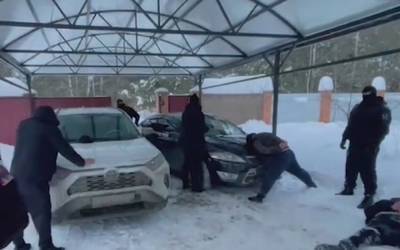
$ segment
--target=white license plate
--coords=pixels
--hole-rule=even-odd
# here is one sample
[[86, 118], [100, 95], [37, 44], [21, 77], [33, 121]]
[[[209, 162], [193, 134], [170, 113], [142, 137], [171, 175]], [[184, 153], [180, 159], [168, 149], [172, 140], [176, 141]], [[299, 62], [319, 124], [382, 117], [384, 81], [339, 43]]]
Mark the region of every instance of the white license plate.
[[123, 205], [133, 203], [139, 200], [140, 200], [140, 194], [131, 193], [129, 194], [124, 194], [107, 196], [99, 197], [93, 197], [92, 200], [92, 207], [95, 208], [107, 207], [119, 205]]

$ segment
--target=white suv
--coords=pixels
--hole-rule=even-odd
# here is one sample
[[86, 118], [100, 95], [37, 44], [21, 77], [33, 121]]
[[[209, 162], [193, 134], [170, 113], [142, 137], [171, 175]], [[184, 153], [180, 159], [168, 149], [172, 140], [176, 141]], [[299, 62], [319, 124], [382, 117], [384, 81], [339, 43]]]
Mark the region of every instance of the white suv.
[[60, 122], [60, 129], [65, 137], [82, 157], [95, 159], [95, 164], [88, 167], [77, 167], [59, 155], [57, 163], [59, 167], [51, 182], [51, 192], [53, 212], [56, 218], [68, 217], [87, 212], [100, 212], [114, 208], [144, 208], [156, 206], [164, 206], [167, 202], [170, 179], [170, 173], [169, 166], [161, 153], [139, 133], [137, 129], [127, 115], [114, 108], [75, 108], [71, 109], [63, 109], [56, 111]]

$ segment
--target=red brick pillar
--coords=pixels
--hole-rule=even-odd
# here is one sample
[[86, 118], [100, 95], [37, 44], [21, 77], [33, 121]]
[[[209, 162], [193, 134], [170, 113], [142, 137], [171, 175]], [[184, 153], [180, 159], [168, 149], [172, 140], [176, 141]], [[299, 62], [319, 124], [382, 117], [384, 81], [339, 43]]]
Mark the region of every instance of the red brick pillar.
[[332, 97], [333, 87], [334, 87], [332, 78], [328, 76], [323, 76], [320, 80], [318, 89], [320, 93], [320, 112], [319, 121], [324, 123], [328, 123], [331, 122], [332, 104]]
[[262, 118], [264, 122], [268, 124], [272, 124], [273, 105], [273, 92], [271, 91], [267, 91], [263, 93], [262, 112]]

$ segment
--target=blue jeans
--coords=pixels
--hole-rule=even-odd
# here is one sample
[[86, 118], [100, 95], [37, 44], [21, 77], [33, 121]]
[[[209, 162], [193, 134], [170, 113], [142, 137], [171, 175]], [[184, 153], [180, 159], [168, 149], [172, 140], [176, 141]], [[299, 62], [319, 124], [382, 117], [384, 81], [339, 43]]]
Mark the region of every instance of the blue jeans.
[[268, 156], [263, 156], [261, 160], [263, 166], [261, 171], [261, 175], [262, 181], [260, 190], [259, 195], [265, 196], [270, 190], [274, 184], [280, 177], [283, 172], [286, 171], [295, 176], [299, 179], [309, 187], [316, 186], [308, 172], [301, 168], [299, 164], [296, 159], [294, 152], [292, 150], [288, 150], [288, 151], [274, 155]]

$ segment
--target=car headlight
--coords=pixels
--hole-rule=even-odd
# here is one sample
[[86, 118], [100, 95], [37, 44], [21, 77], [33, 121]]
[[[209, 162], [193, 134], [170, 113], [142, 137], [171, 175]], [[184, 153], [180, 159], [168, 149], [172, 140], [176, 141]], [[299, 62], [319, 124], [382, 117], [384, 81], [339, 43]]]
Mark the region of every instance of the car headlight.
[[224, 152], [219, 151], [215, 152], [210, 152], [210, 156], [214, 159], [217, 160], [233, 162], [241, 163], [245, 163], [246, 161], [241, 157], [229, 152]]
[[165, 160], [162, 154], [161, 153], [159, 154], [154, 158], [148, 162], [146, 163], [146, 167], [147, 167], [153, 171], [157, 170], [160, 166], [161, 167]]

